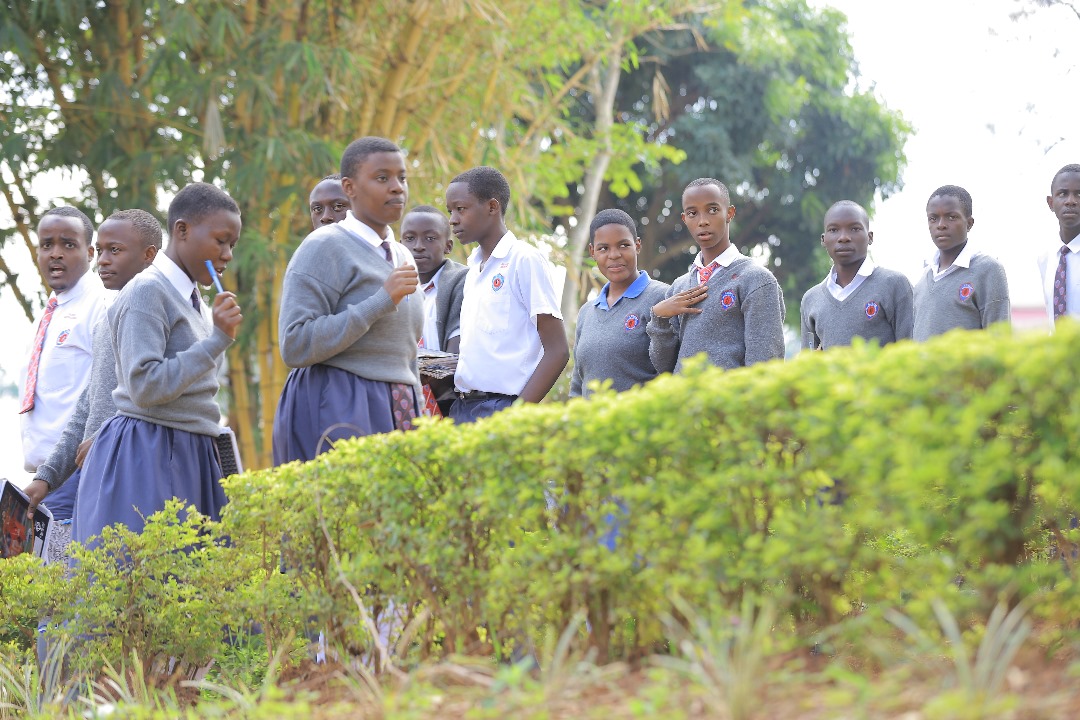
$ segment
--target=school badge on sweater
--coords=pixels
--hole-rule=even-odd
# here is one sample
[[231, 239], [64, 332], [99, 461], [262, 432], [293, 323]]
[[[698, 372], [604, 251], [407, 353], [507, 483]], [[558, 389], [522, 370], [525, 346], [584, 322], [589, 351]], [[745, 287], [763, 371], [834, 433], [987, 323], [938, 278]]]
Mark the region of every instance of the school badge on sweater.
[[873, 319], [878, 315], [880, 308], [879, 304], [875, 301], [869, 301], [865, 306], [865, 314], [868, 319]]
[[973, 285], [969, 283], [965, 283], [960, 286], [958, 293], [959, 298], [962, 302], [966, 302], [973, 295], [974, 291]]

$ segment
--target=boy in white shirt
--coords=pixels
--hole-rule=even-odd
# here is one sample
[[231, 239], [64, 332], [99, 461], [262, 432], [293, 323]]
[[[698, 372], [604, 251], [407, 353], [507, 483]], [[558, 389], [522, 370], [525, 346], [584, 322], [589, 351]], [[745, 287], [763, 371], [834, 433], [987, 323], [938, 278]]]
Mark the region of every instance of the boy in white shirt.
[[1052, 251], [1048, 249], [1038, 258], [1049, 321], [1052, 329], [1058, 318], [1067, 315], [1080, 319], [1080, 164], [1069, 164], [1060, 169], [1052, 179], [1051, 194], [1047, 196], [1047, 203], [1058, 219], [1060, 244]]
[[480, 166], [456, 176], [445, 191], [452, 232], [461, 242], [479, 244], [469, 257], [461, 315], [461, 341], [455, 384], [458, 397], [450, 411], [455, 422], [471, 422], [506, 408], [519, 398], [530, 403], [540, 402], [552, 388], [569, 361], [569, 350], [558, 302], [545, 259], [534, 247], [516, 238], [505, 226], [505, 212], [511, 195], [507, 179], [495, 168]]

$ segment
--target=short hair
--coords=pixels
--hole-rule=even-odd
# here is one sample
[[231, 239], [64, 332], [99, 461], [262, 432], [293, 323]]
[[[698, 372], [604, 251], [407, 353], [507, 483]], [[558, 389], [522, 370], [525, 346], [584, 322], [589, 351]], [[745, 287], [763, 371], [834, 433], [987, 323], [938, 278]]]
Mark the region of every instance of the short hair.
[[469, 193], [483, 202], [493, 199], [499, 201], [501, 214], [504, 216], [510, 202], [511, 190], [508, 182], [504, 175], [497, 169], [489, 166], [478, 166], [464, 172], [453, 178], [450, 183], [464, 182], [467, 186]]
[[211, 213], [223, 210], [240, 214], [239, 206], [227, 193], [214, 185], [202, 182], [196, 182], [187, 185], [178, 192], [171, 202], [168, 209], [168, 230], [170, 236], [177, 220], [183, 219], [191, 223], [197, 223]]
[[332, 180], [339, 181], [342, 179], [342, 175], [339, 173], [332, 173], [324, 177], [319, 181], [320, 183], [324, 181]]
[[627, 213], [619, 209], [605, 209], [596, 214], [589, 227], [589, 243], [592, 244], [595, 238], [596, 231], [603, 227], [609, 225], [620, 225], [628, 229], [633, 238], [637, 239], [637, 231], [635, 222]]
[[45, 217], [52, 216], [56, 216], [74, 218], [80, 221], [86, 234], [86, 241], [88, 246], [92, 244], [95, 231], [95, 227], [89, 217], [79, 209], [71, 206], [59, 206], [61, 207], [51, 208], [42, 215], [42, 221]]
[[402, 152], [400, 147], [391, 141], [381, 137], [367, 136], [358, 139], [349, 144], [342, 155], [340, 167], [340, 179], [346, 177], [353, 177], [361, 165], [370, 155], [387, 152], [396, 153]]
[[867, 218], [867, 229], [869, 229], [869, 213], [862, 205], [852, 200], [846, 199], [838, 200], [828, 207], [823, 218], [828, 216], [829, 213], [838, 208], [845, 207], [857, 210], [863, 214], [863, 216]]
[[969, 192], [962, 187], [954, 185], [944, 185], [935, 190], [928, 199], [928, 202], [936, 197], [955, 197], [960, 203], [963, 211], [968, 218], [972, 217], [973, 211], [973, 201]]
[[106, 219], [129, 222], [133, 226], [142, 243], [143, 248], [154, 247], [160, 250], [162, 246], [162, 229], [159, 221], [149, 212], [139, 209], [117, 210]]
[[1061, 175], [1075, 173], [1080, 174], [1080, 164], [1071, 163], [1064, 166], [1057, 171], [1052, 179], [1051, 188]]
[[412, 214], [430, 214], [438, 216], [444, 229], [449, 237], [450, 229], [449, 220], [443, 212], [434, 206], [428, 205], [420, 205], [414, 207], [406, 213], [406, 217]]
[[684, 193], [691, 188], [709, 185], [717, 186], [723, 194], [728, 203], [730, 203], [730, 194], [726, 185], [717, 179], [709, 177], [703, 177], [692, 180], [684, 189], [683, 193]]

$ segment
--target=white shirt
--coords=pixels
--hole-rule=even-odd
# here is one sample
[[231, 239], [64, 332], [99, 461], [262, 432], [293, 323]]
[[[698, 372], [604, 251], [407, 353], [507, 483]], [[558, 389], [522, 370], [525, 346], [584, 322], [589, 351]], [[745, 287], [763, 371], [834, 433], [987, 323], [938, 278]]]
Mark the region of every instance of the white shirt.
[[[1066, 314], [1075, 317], [1080, 317], [1080, 234], [1067, 244], [1069, 251], [1066, 258]], [[1039, 256], [1038, 263], [1044, 291], [1044, 298], [1051, 330], [1054, 328], [1053, 297], [1054, 283], [1060, 256], [1059, 252], [1062, 245], [1055, 243], [1044, 250]]]
[[826, 288], [835, 299], [841, 302], [855, 292], [868, 277], [870, 277], [876, 266], [870, 257], [866, 257], [860, 267], [852, 281], [846, 286], [842, 287], [837, 283], [837, 275], [835, 267], [830, 271], [826, 281]]
[[[340, 226], [365, 240], [381, 253], [383, 252], [381, 245], [384, 240], [371, 228], [354, 216], [351, 210], [348, 210], [345, 218], [339, 222]], [[388, 227], [386, 241], [390, 243], [396, 242], [392, 227]]]
[[[721, 267], [727, 268], [731, 263], [743, 256], [736, 246], [731, 245], [713, 260]], [[706, 267], [702, 261], [702, 255], [700, 251], [695, 257], [693, 263], [693, 267], [699, 269], [705, 269]]]
[[[88, 270], [71, 289], [54, 295], [58, 303], [45, 334], [39, 363], [34, 408], [21, 416], [21, 430], [25, 470], [32, 472], [46, 459], [61, 435], [89, 378], [92, 361], [92, 336], [94, 327], [103, 318], [115, 294], [105, 289], [95, 272]], [[35, 325], [19, 375], [19, 397], [22, 397], [34, 339], [41, 316]]]
[[437, 306], [438, 282], [445, 264], [436, 271], [428, 283], [421, 288], [424, 294], [424, 309], [425, 313], [421, 346], [427, 349], [438, 351], [443, 350], [440, 346], [437, 330]]
[[549, 315], [562, 319], [549, 268], [550, 264], [538, 250], [507, 231], [481, 269], [482, 248], [477, 247], [469, 257], [461, 313], [461, 341], [455, 384], [459, 391], [480, 391], [518, 396], [532, 375], [543, 356], [543, 348], [536, 326], [537, 315]]
[[940, 262], [940, 250], [935, 251], [934, 255], [925, 263], [932, 268], [932, 279], [936, 282], [946, 277], [955, 271], [960, 268], [969, 268], [972, 259], [982, 254], [981, 251], [974, 249], [969, 241], [961, 251], [950, 266], [939, 270]]

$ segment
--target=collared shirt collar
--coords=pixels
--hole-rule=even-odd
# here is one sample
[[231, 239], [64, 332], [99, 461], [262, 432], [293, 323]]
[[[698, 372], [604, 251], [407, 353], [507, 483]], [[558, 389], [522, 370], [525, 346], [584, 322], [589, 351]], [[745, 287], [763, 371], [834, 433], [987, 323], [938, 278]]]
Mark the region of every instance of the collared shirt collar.
[[[650, 281], [650, 277], [646, 271], [638, 270], [638, 276], [624, 292], [622, 296], [616, 301], [616, 305], [624, 298], [635, 298], [639, 296], [648, 285]], [[606, 310], [610, 309], [607, 300], [610, 281], [603, 286], [603, 287], [593, 304], [600, 309]]]
[[[876, 266], [871, 258], [867, 255], [856, 273], [856, 277], [866, 278], [871, 276]], [[835, 265], [830, 271], [827, 277], [827, 287], [831, 293], [834, 289], [838, 291], [842, 288], [837, 284], [837, 273]]]
[[[355, 235], [359, 236], [381, 252], [381, 245], [384, 239], [380, 237], [376, 231], [355, 217], [351, 210], [348, 210], [345, 218], [338, 222], [342, 227]], [[392, 228], [388, 227], [386, 241], [393, 243], [396, 241]]]
[[1071, 253], [1080, 253], [1080, 234], [1075, 237], [1068, 243], [1064, 246], [1068, 247]]
[[[714, 261], [718, 263], [720, 267], [726, 268], [736, 260], [743, 256], [735, 245], [729, 245], [729, 247], [720, 254]], [[695, 257], [693, 263], [693, 267], [705, 269], [701, 259], [700, 251]]]
[[[970, 240], [964, 247], [951, 265], [964, 268], [969, 268], [971, 260], [982, 253], [971, 245]], [[927, 264], [934, 268], [935, 273], [937, 273], [940, 262], [941, 251], [936, 249]]]
[[426, 292], [429, 287], [437, 294], [439, 285], [438, 284], [440, 276], [447, 263], [444, 259], [443, 263], [428, 282], [424, 284], [423, 289]]
[[55, 297], [57, 301], [57, 305], [61, 306], [79, 299], [92, 289], [97, 275], [89, 268], [72, 288], [58, 293], [51, 293], [50, 298]]
[[190, 299], [192, 291], [196, 289], [196, 283], [170, 258], [163, 252], [159, 252], [153, 262], [154, 266], [162, 273], [169, 282], [185, 300]]
[[[490, 258], [505, 258], [518, 240], [509, 229], [502, 237], [491, 253]], [[482, 248], [478, 246], [470, 255], [467, 262], [469, 266], [478, 265], [482, 262]]]

